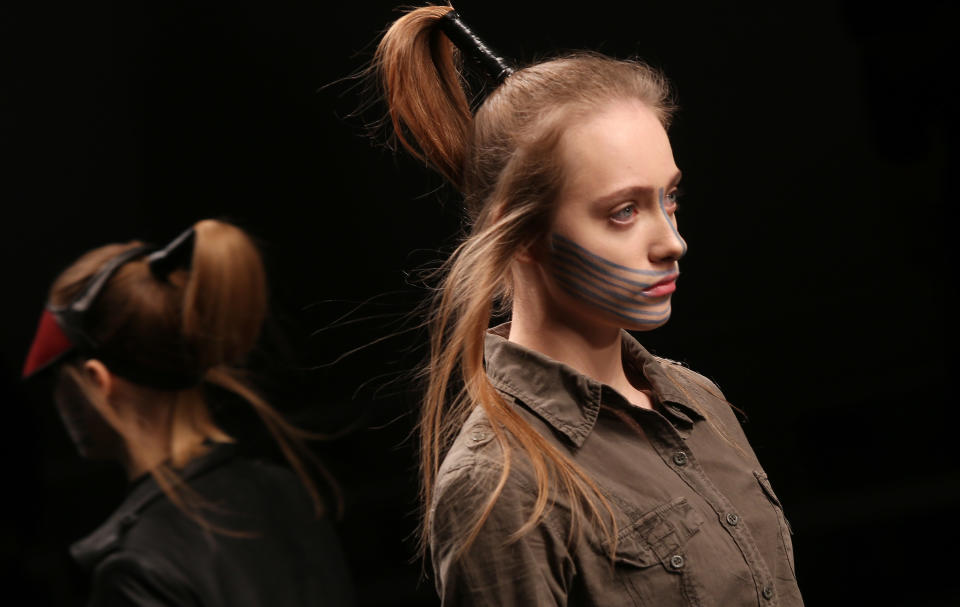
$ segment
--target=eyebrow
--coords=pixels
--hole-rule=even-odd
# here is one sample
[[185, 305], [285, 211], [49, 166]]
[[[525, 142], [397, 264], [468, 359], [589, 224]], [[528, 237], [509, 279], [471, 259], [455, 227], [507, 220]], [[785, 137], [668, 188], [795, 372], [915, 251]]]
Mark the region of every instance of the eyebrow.
[[[620, 201], [624, 199], [640, 197], [642, 195], [651, 193], [655, 190], [655, 186], [647, 186], [636, 185], [625, 187], [595, 199], [590, 204], [598, 206]], [[674, 187], [679, 183], [682, 177], [682, 172], [678, 171], [668, 183], [667, 189]]]

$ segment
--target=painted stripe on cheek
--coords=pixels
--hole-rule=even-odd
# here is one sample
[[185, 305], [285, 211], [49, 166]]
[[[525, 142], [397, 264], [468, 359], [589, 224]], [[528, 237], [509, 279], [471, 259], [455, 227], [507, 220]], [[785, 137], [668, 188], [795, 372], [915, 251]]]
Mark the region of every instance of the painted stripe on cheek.
[[[668, 318], [671, 312], [669, 299], [662, 296], [655, 297], [643, 294], [639, 291], [656, 283], [634, 281], [618, 274], [613, 269], [648, 275], [670, 275], [676, 271], [656, 271], [638, 270], [617, 264], [591, 252], [567, 238], [553, 233], [551, 271], [563, 291], [577, 298], [617, 316], [638, 324], [660, 324]], [[619, 288], [623, 292], [612, 290], [607, 287]]]
[[557, 267], [563, 267], [575, 272], [588, 274], [598, 281], [633, 292], [637, 290], [630, 287], [637, 287], [642, 290], [652, 286], [655, 282], [641, 282], [628, 279], [620, 276], [573, 255], [565, 250], [554, 249], [554, 262]]
[[566, 280], [558, 277], [557, 280], [563, 290], [574, 296], [587, 301], [591, 304], [617, 316], [639, 324], [660, 324], [669, 318], [671, 311], [669, 306], [657, 316], [649, 317], [643, 317], [625, 313], [622, 307], [608, 305], [595, 300], [589, 293], [570, 285]]
[[[605, 281], [598, 281], [589, 276], [571, 269], [559, 265], [554, 267], [555, 275], [559, 275], [575, 281], [597, 292], [602, 293], [608, 297], [630, 303], [645, 305], [647, 304], [652, 305], [659, 303], [663, 296], [651, 296], [636, 291], [618, 292], [604, 287]], [[656, 299], [659, 301], [649, 302], [642, 298]]]
[[[665, 271], [645, 270], [632, 268], [615, 263], [592, 252], [573, 241], [559, 234], [554, 233], [551, 237], [555, 248], [565, 248], [576, 252], [585, 259], [592, 259], [607, 266], [634, 274], [638, 274], [657, 277], [665, 276], [671, 274], [670, 270]], [[660, 204], [663, 211], [662, 188], [660, 189], [661, 197]]]

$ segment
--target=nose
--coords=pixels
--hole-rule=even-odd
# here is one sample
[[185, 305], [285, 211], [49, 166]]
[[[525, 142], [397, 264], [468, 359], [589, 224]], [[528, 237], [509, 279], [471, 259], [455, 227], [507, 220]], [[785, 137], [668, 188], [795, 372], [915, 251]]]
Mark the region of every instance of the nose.
[[687, 244], [680, 234], [677, 228], [675, 216], [668, 213], [664, 203], [664, 190], [659, 189], [659, 202], [660, 214], [655, 233], [650, 249], [650, 257], [652, 262], [659, 264], [674, 262], [678, 260], [687, 253]]

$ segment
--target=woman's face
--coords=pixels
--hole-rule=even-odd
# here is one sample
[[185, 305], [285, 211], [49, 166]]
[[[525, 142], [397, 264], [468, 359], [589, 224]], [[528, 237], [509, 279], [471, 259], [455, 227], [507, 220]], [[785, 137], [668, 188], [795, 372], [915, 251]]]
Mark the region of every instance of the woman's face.
[[665, 129], [651, 110], [637, 101], [618, 101], [567, 130], [561, 139], [560, 152], [566, 180], [558, 198], [555, 217], [539, 256], [552, 300], [583, 321], [637, 330], [648, 330], [666, 323], [671, 313], [671, 295], [677, 285], [678, 261], [687, 248], [677, 229], [675, 213], [680, 176]]

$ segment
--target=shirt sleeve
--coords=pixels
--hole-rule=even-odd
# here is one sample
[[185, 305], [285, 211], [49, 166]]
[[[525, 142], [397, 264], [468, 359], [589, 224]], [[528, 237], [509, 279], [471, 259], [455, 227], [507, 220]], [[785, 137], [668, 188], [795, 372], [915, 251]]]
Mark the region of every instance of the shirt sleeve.
[[539, 606], [566, 605], [569, 583], [573, 576], [573, 563], [569, 553], [565, 535], [558, 532], [546, 518], [517, 540], [510, 541], [510, 536], [523, 526], [532, 511], [535, 493], [512, 475], [476, 538], [464, 552], [457, 554], [500, 476], [501, 470], [498, 466], [475, 464], [450, 472], [438, 484], [438, 490], [430, 533], [431, 552], [438, 591], [444, 606]]
[[196, 601], [171, 576], [163, 574], [143, 559], [131, 554], [121, 552], [110, 555], [96, 567], [88, 607], [165, 607], [197, 605]]

